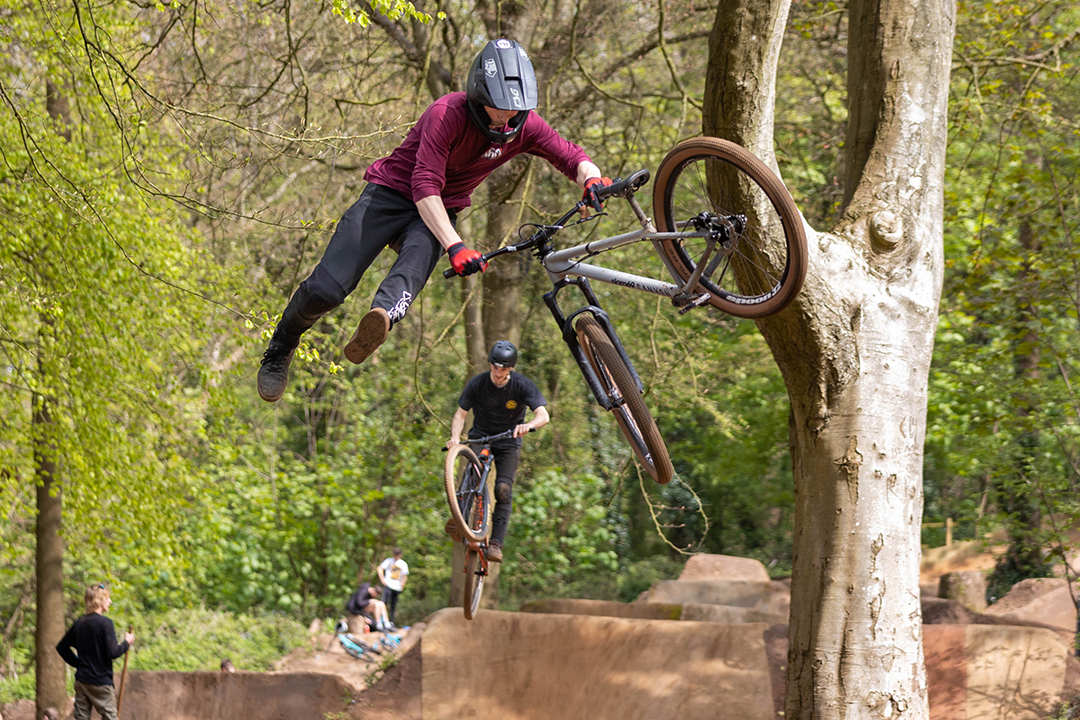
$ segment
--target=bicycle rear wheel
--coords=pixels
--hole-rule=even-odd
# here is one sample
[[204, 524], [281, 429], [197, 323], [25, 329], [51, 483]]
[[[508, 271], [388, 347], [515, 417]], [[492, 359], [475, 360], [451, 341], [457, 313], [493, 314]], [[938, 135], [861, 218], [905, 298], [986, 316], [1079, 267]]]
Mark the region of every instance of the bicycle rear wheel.
[[464, 615], [466, 619], [472, 619], [477, 613], [483, 589], [485, 574], [480, 558], [481, 551], [466, 547], [465, 571], [466, 577], [465, 582], [463, 603]]
[[480, 465], [477, 456], [467, 445], [459, 444], [448, 451], [444, 467], [446, 495], [452, 515], [465, 537], [475, 541], [485, 540], [490, 522], [489, 501], [487, 495], [480, 486]]
[[[741, 146], [719, 138], [699, 137], [677, 144], [660, 163], [655, 180], [653, 206], [658, 231], [677, 232], [687, 229], [701, 229], [712, 223], [723, 227], [728, 239], [716, 247], [702, 273], [697, 290], [710, 293], [712, 306], [741, 318], [760, 318], [779, 312], [794, 299], [803, 285], [807, 263], [807, 247], [803, 220], [782, 182], [766, 165]], [[659, 251], [684, 282], [691, 277], [707, 246], [705, 237], [659, 241]]]
[[612, 410], [621, 431], [629, 442], [637, 459], [651, 477], [659, 483], [666, 484], [672, 479], [674, 472], [666, 446], [637, 386], [632, 374], [599, 322], [591, 315], [583, 314], [577, 320], [576, 327], [579, 344], [605, 390], [618, 403]]

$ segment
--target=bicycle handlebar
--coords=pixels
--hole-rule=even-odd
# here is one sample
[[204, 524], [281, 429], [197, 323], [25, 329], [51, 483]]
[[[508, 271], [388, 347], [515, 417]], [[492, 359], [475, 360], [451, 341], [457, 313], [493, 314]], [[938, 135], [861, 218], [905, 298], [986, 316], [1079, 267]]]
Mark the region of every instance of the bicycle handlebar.
[[[484, 444], [493, 441], [506, 438], [512, 438], [515, 428], [512, 428], [504, 432], [494, 435], [472, 439], [467, 438], [462, 444]], [[533, 431], [533, 428], [529, 428], [526, 432], [526, 434]]]
[[[513, 438], [514, 428], [511, 429], [499, 434], [471, 439], [473, 438], [467, 438], [459, 442], [459, 444], [485, 444], [497, 440], [508, 438]], [[526, 434], [533, 431], [533, 428], [529, 428], [526, 432]], [[443, 448], [444, 453], [449, 448]]]
[[[602, 200], [618, 195], [628, 199], [650, 179], [650, 172], [646, 169], [642, 169], [629, 175], [625, 178], [618, 178], [610, 185], [595, 190], [596, 199]], [[485, 263], [496, 256], [525, 249], [536, 243], [539, 235], [551, 229], [561, 229], [570, 217], [585, 207], [591, 207], [588, 202], [583, 199], [575, 204], [573, 208], [555, 223], [549, 226], [544, 226], [528, 240], [523, 243], [503, 247], [482, 255], [481, 259]], [[451, 267], [443, 272], [443, 277], [449, 279], [459, 274]]]

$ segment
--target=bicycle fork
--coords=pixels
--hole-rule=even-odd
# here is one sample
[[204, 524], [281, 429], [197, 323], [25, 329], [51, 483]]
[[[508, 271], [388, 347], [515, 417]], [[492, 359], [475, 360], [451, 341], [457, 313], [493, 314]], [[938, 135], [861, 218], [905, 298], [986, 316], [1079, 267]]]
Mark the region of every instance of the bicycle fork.
[[[489, 575], [489, 562], [486, 556], [486, 550], [487, 546], [486, 542], [465, 539], [464, 542], [467, 548], [477, 553], [479, 561], [479, 565], [476, 573], [485, 577]], [[467, 572], [467, 564], [463, 568], [463, 572]]]
[[[644, 385], [623, 346], [606, 312], [602, 310], [587, 278], [579, 277], [565, 277], [555, 282], [553, 290], [543, 295], [543, 299], [561, 330], [562, 336], [597, 401], [605, 411], [610, 411], [623, 403], [609, 395], [604, 389], [592, 366], [585, 357], [585, 352], [578, 341], [577, 335], [573, 322], [580, 314], [589, 313], [599, 322], [632, 375], [639, 392], [644, 393]], [[572, 313], [568, 316], [564, 316], [557, 302], [557, 294], [568, 285], [575, 285], [581, 290], [588, 304]]]

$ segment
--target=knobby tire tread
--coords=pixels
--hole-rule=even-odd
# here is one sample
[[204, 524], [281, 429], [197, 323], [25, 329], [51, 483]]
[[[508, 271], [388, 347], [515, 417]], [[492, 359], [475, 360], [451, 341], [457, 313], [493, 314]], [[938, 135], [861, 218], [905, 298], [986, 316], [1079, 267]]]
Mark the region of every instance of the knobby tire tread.
[[476, 455], [468, 445], [458, 444], [447, 452], [444, 469], [445, 490], [452, 515], [465, 537], [478, 542], [485, 540], [490, 522], [490, 515], [488, 506], [489, 500], [486, 496], [478, 498], [480, 510], [483, 514], [483, 522], [479, 530], [471, 528], [458, 505], [457, 496], [457, 459], [461, 456], [465, 457], [470, 466], [479, 466], [479, 461]]
[[674, 471], [666, 446], [630, 371], [607, 334], [596, 319], [590, 315], [583, 315], [578, 318], [576, 325], [579, 343], [602, 384], [616, 387], [625, 403], [622, 407], [640, 432], [635, 433], [617, 407], [613, 412], [621, 431], [628, 441], [638, 460], [652, 478], [663, 485], [671, 481]]
[[[801, 290], [807, 267], [807, 243], [803, 221], [793, 200], [780, 179], [760, 160], [744, 148], [727, 140], [709, 137], [698, 137], [681, 142], [672, 149], [660, 164], [654, 183], [653, 207], [657, 230], [664, 232], [676, 232], [675, 218], [670, 217], [669, 205], [681, 172], [688, 163], [700, 159], [716, 159], [727, 163], [751, 178], [766, 195], [780, 219], [786, 256], [786, 265], [781, 274], [779, 290], [772, 296], [757, 302], [745, 296], [746, 303], [734, 302], [712, 292], [711, 305], [733, 316], [751, 319], [764, 317], [777, 313], [791, 303]], [[685, 283], [695, 268], [674, 240], [659, 241], [659, 251]], [[699, 286], [699, 291], [711, 291], [703, 286]]]
[[464, 571], [466, 575], [464, 588], [463, 607], [465, 618], [471, 620], [478, 610], [483, 588], [483, 575], [478, 574], [480, 559], [478, 554], [482, 551], [466, 548], [466, 555]]

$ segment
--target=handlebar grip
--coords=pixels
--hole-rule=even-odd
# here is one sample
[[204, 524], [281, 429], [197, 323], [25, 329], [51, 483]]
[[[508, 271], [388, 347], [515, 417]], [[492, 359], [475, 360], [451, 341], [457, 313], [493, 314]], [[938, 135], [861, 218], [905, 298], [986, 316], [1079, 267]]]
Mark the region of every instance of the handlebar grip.
[[458, 275], [456, 271], [451, 267], [443, 272], [443, 277], [449, 279]]
[[612, 184], [596, 190], [596, 197], [601, 200], [617, 195], [626, 195], [628, 191], [631, 194], [647, 183], [650, 177], [650, 173], [646, 168], [633, 173], [625, 178], [617, 178]]

